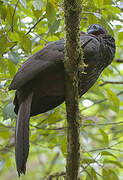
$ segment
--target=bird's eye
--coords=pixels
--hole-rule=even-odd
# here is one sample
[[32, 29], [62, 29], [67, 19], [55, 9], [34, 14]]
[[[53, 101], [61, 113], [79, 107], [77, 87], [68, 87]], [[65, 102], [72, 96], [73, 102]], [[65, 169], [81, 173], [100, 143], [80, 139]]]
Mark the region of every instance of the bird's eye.
[[92, 27], [95, 29], [97, 29], [97, 26], [95, 25]]
[[103, 34], [105, 32], [102, 30], [99, 32]]

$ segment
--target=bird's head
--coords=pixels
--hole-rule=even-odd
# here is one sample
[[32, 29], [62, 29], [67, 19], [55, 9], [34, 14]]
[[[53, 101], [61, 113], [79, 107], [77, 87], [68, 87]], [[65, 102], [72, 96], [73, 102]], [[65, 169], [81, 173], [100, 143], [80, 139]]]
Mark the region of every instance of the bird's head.
[[91, 24], [87, 30], [87, 34], [92, 34], [96, 36], [99, 36], [101, 34], [107, 34], [107, 31], [102, 25], [98, 24], [92, 24], [92, 26]]

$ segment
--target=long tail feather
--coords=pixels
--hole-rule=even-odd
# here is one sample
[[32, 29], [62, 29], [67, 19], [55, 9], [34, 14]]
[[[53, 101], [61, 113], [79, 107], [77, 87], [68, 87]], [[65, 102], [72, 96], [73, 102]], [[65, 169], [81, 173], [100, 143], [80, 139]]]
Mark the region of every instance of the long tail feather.
[[28, 156], [29, 150], [29, 126], [30, 112], [32, 100], [32, 94], [31, 94], [20, 104], [19, 108], [18, 115], [16, 123], [16, 127], [15, 144], [15, 151], [16, 165], [19, 177], [21, 173], [25, 174], [26, 170], [26, 164]]

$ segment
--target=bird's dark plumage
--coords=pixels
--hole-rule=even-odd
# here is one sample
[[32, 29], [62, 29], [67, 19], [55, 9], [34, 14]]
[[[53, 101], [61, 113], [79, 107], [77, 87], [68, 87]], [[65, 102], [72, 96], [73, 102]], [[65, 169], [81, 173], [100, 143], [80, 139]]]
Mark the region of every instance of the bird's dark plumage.
[[[14, 102], [15, 108], [15, 112], [18, 116], [16, 124], [16, 131], [15, 150], [16, 162], [18, 174], [25, 173], [26, 169], [26, 163], [28, 155], [29, 149], [29, 121], [30, 117], [50, 110], [59, 105], [65, 100], [65, 83], [63, 59], [65, 54], [64, 43], [65, 45], [65, 40], [63, 39], [58, 41], [50, 43], [38, 52], [31, 56], [21, 67], [16, 74], [10, 85], [9, 90], [16, 90]], [[79, 70], [79, 93], [80, 97], [89, 90], [96, 81], [101, 73], [112, 61], [114, 57], [115, 53], [115, 42], [112, 36], [108, 34], [106, 29], [100, 25], [94, 24], [88, 28], [87, 33], [81, 33], [80, 37], [82, 46], [84, 51], [84, 61], [87, 65], [84, 75], [81, 71], [81, 67]]]

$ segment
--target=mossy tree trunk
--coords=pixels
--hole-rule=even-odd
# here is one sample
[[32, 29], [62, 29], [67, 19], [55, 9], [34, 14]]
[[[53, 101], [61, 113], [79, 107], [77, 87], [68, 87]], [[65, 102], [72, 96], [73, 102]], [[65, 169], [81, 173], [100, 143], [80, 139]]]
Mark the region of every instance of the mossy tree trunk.
[[64, 0], [64, 9], [66, 37], [66, 56], [64, 62], [65, 69], [66, 75], [66, 80], [65, 84], [66, 90], [66, 101], [67, 121], [68, 126], [67, 139], [67, 159], [66, 176], [66, 180], [78, 180], [79, 178], [80, 157], [80, 148], [79, 135], [80, 131], [79, 124], [80, 119], [79, 108], [79, 104], [78, 83], [78, 72], [79, 66], [83, 63], [82, 60], [82, 50], [80, 44], [80, 36], [79, 29], [80, 23], [81, 5], [81, 1], [79, 0]]

